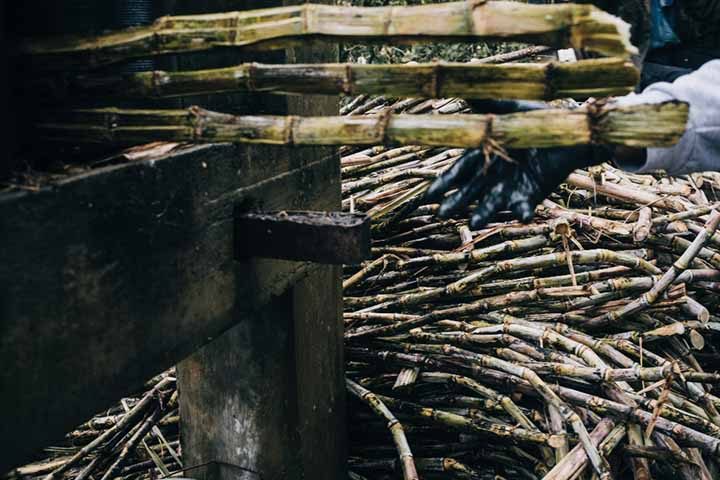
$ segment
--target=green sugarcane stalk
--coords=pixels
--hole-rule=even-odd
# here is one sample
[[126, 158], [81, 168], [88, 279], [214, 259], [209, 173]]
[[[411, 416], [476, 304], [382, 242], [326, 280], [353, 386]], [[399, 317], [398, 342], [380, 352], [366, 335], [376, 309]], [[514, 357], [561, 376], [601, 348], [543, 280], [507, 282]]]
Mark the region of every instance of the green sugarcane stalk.
[[439, 63], [382, 65], [378, 64], [264, 64], [252, 63], [217, 69], [186, 71], [154, 71], [108, 76], [90, 74], [41, 78], [42, 86], [55, 99], [102, 98], [152, 99], [204, 94], [233, 93], [253, 93], [351, 95], [365, 94], [431, 98], [507, 98], [549, 100], [571, 97], [577, 99], [623, 95], [632, 92], [639, 78], [639, 73], [632, 63], [620, 58], [583, 60], [573, 63], [561, 63], [557, 62], [495, 65], [466, 63]]
[[435, 146], [480, 147], [491, 141], [508, 148], [550, 147], [595, 143], [617, 143], [630, 146], [666, 147], [675, 144], [684, 132], [688, 111], [687, 103], [670, 102], [625, 107], [611, 104], [591, 110], [581, 109], [574, 110], [550, 109], [504, 115], [399, 115], [326, 117], [266, 116], [238, 116], [208, 111], [195, 106], [185, 110], [86, 109], [52, 112], [34, 124], [36, 135], [42, 139], [76, 143], [114, 143], [127, 144], [157, 141], [208, 143], [227, 142], [285, 145], [370, 145], [380, 143], [421, 144]]
[[356, 7], [316, 4], [198, 15], [161, 17], [149, 26], [133, 28], [97, 36], [48, 37], [26, 39], [16, 50], [30, 59], [34, 68], [61, 70], [92, 68], [134, 58], [173, 53], [205, 51], [217, 47], [236, 47], [283, 48], [310, 37], [336, 42], [349, 40], [408, 41], [476, 41], [480, 39], [504, 39], [551, 46], [591, 50], [606, 56], [628, 57], [638, 51], [630, 42], [630, 26], [621, 20], [589, 4], [529, 5], [506, 1], [468, 0], [470, 1], [399, 7]]

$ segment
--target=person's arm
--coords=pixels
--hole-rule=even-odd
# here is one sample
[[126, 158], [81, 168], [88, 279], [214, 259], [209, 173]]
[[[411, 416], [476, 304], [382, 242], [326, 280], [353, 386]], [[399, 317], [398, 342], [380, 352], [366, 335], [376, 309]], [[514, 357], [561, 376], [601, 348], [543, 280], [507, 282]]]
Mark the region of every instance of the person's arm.
[[680, 77], [672, 83], [662, 82], [650, 85], [640, 94], [617, 98], [619, 104], [624, 105], [675, 100], [686, 102], [690, 105], [689, 117], [685, 133], [675, 146], [668, 148], [648, 148], [646, 152], [636, 152], [632, 154], [616, 156], [615, 163], [622, 169], [640, 173], [662, 169], [673, 175], [709, 170], [720, 171], [720, 60], [712, 60], [693, 73]]

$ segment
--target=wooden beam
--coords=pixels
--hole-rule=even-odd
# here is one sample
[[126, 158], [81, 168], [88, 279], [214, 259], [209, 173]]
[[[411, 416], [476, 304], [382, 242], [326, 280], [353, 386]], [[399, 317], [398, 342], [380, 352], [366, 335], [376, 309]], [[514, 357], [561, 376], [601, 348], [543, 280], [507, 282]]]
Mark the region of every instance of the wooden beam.
[[[337, 266], [320, 266], [309, 275], [232, 329], [179, 364], [177, 368], [180, 396], [182, 449], [186, 465], [195, 465], [214, 460], [223, 463], [191, 471], [192, 477], [198, 480], [232, 480], [257, 477], [226, 466], [232, 464], [255, 470], [265, 479], [286, 478], [333, 480], [346, 477], [344, 400], [343, 325], [341, 314], [340, 273]], [[281, 159], [289, 165], [312, 163], [324, 158], [332, 158], [334, 178], [327, 184], [320, 184], [311, 176], [305, 181], [297, 177], [286, 187], [297, 191], [296, 201], [279, 198], [273, 204], [276, 210], [341, 210], [339, 162], [334, 149], [324, 148], [279, 149], [258, 145], [238, 145], [237, 153], [262, 170], [268, 158]], [[337, 115], [337, 98], [308, 96], [286, 97], [254, 93], [213, 96], [195, 102], [223, 111], [254, 114], [263, 113], [287, 115]], [[192, 59], [180, 58], [179, 70], [215, 68], [246, 60], [280, 63], [337, 61], [337, 49], [326, 44], [250, 55], [231, 50], [219, 57], [205, 53], [193, 55]], [[213, 12], [238, 6], [236, 0], [178, 0], [178, 13]], [[244, 0], [243, 8], [264, 7], [301, 2], [274, 0]], [[267, 204], [250, 206], [254, 209], [271, 210]]]
[[110, 167], [72, 178], [36, 192], [23, 192], [0, 195], [0, 365], [0, 472], [25, 462], [38, 450], [60, 440], [74, 426], [142, 386], [145, 380], [169, 367], [236, 324], [250, 321], [258, 311], [316, 268], [311, 264], [265, 259], [233, 260], [234, 210], [239, 204], [270, 209], [333, 208], [340, 190], [337, 158], [311, 159], [290, 157], [289, 152], [271, 152], [260, 162], [251, 160], [246, 150], [227, 144], [189, 147], [160, 159]]
[[236, 258], [241, 260], [251, 257], [275, 258], [302, 261], [310, 261], [323, 264], [357, 264], [371, 257], [370, 244], [370, 218], [364, 214], [339, 212], [283, 211], [277, 212], [238, 212], [236, 216], [235, 232]]

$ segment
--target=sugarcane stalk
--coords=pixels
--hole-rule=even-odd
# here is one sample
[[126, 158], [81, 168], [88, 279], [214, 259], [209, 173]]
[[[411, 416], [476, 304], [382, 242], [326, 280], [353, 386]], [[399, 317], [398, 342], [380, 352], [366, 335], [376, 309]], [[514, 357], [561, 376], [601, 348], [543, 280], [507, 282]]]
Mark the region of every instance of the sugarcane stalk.
[[62, 111], [52, 113], [34, 124], [36, 135], [42, 139], [78, 143], [134, 143], [154, 141], [189, 142], [229, 142], [283, 145], [334, 145], [345, 144], [368, 145], [388, 142], [442, 146], [479, 147], [491, 140], [508, 148], [564, 146], [593, 143], [615, 143], [632, 146], [669, 146], [677, 142], [684, 131], [687, 118], [687, 105], [679, 101], [626, 107], [611, 104], [591, 111], [582, 109], [573, 110], [551, 109], [504, 115], [464, 115], [433, 116], [387, 114], [376, 117], [233, 116], [192, 107], [187, 110], [127, 110], [111, 108]]
[[565, 422], [559, 409], [553, 404], [549, 404], [548, 407], [550, 432], [551, 430], [553, 434], [560, 436], [562, 440], [559, 445], [555, 450], [555, 464], [561, 462], [563, 458], [569, 454], [569, 444], [566, 433], [565, 426]]
[[160, 391], [172, 383], [174, 379], [169, 377], [165, 377], [152, 389], [144, 395], [142, 399], [119, 421], [100, 435], [94, 440], [85, 446], [66, 462], [62, 465], [45, 476], [43, 480], [53, 480], [66, 472], [80, 461], [89, 453], [97, 448], [102, 448], [102, 445], [141, 417], [145, 411], [157, 397]]
[[[635, 480], [653, 480], [650, 471], [650, 465], [647, 459], [639, 457], [630, 457], [630, 463]], [[644, 442], [640, 425], [633, 423], [629, 423], [627, 426], [627, 430], [628, 446], [639, 446], [644, 445]]]
[[553, 218], [562, 219], [575, 223], [583, 227], [588, 227], [605, 232], [611, 235], [626, 236], [630, 235], [631, 227], [625, 224], [619, 222], [564, 209], [553, 201], [547, 199], [542, 202], [542, 206], [539, 213], [545, 216]]
[[706, 215], [719, 206], [718, 204], [713, 204], [689, 209], [685, 211], [655, 217], [652, 221], [653, 225], [662, 225], [676, 221], [692, 219]]
[[[655, 274], [661, 271], [656, 267], [644, 260], [632, 256], [620, 254], [606, 250], [587, 250], [545, 255], [501, 261], [491, 266], [484, 268], [446, 286], [432, 289], [424, 292], [402, 295], [398, 299], [379, 304], [378, 307], [387, 308], [397, 305], [412, 305], [432, 301], [445, 296], [453, 297], [463, 294], [475, 285], [498, 274], [553, 265], [563, 265], [567, 263], [567, 256], [572, 256], [575, 265], [603, 262], [618, 265], [639, 269]], [[365, 337], [389, 335], [406, 331], [437, 321], [443, 315], [481, 311], [486, 308], [483, 302], [476, 302], [456, 309], [438, 310], [415, 320], [392, 326], [387, 326], [361, 332], [348, 334], [345, 338], [354, 339]]]
[[367, 157], [367, 163], [345, 167], [344, 163], [341, 172], [344, 178], [352, 177], [355, 178], [380, 170], [404, 164], [411, 160], [416, 160], [416, 163], [432, 150], [419, 146], [410, 146], [400, 147], [383, 152], [376, 156], [372, 157]]
[[218, 69], [187, 71], [155, 71], [109, 76], [87, 74], [64, 78], [51, 77], [43, 80], [43, 86], [55, 99], [102, 98], [154, 99], [203, 94], [236, 93], [255, 93], [349, 95], [367, 94], [435, 98], [461, 96], [465, 98], [510, 98], [548, 100], [571, 97], [578, 99], [623, 95], [632, 91], [639, 78], [639, 73], [631, 62], [618, 58], [585, 60], [573, 63], [554, 62], [492, 65], [475, 63], [377, 64], [283, 64], [275, 65], [252, 63]]
[[498, 64], [520, 60], [529, 57], [546, 53], [552, 50], [552, 48], [545, 46], [530, 46], [511, 51], [490, 56], [478, 59], [471, 60], [472, 63], [487, 64]]
[[484, 248], [463, 252], [440, 254], [418, 257], [403, 261], [398, 262], [397, 268], [401, 270], [427, 266], [431, 265], [448, 266], [452, 266], [462, 263], [470, 265], [493, 258], [499, 255], [511, 253], [521, 253], [536, 250], [549, 244], [548, 237], [542, 235], [538, 235], [527, 238], [518, 240], [510, 240]]
[[540, 432], [535, 432], [517, 427], [508, 427], [475, 419], [473, 420], [446, 411], [425, 407], [409, 402], [383, 396], [378, 396], [383, 402], [401, 412], [413, 413], [431, 423], [446, 426], [454, 430], [503, 438], [510, 440], [546, 445], [554, 441], [550, 435]]
[[633, 238], [635, 242], [642, 242], [647, 239], [651, 229], [652, 211], [651, 207], [642, 207], [639, 211], [638, 215], [638, 219], [633, 227]]
[[636, 457], [642, 457], [650, 459], [669, 462], [673, 463], [677, 466], [683, 464], [694, 466], [698, 466], [695, 463], [684, 455], [665, 448], [654, 447], [646, 446], [626, 445], [623, 449], [626, 454]]
[[374, 271], [384, 265], [389, 261], [389, 255], [386, 254], [370, 262], [368, 262], [357, 272], [352, 276], [346, 280], [344, 280], [342, 286], [343, 290], [347, 290], [357, 283], [363, 280], [367, 276]]
[[684, 206], [678, 202], [632, 186], [626, 185], [619, 185], [606, 182], [604, 183], [597, 183], [590, 177], [577, 173], [573, 173], [568, 176], [566, 182], [572, 186], [582, 188], [620, 200], [636, 204], [640, 204], [646, 206], [656, 206], [684, 210]]
[[402, 426], [392, 413], [376, 395], [350, 379], [346, 379], [346, 385], [348, 390], [354, 395], [373, 409], [378, 414], [388, 421], [388, 428], [390, 431], [397, 448], [400, 462], [401, 462], [404, 480], [417, 480], [419, 479], [413, 458], [413, 455], [406, 437]]
[[717, 229], [720, 222], [720, 212], [713, 210], [703, 230], [697, 235], [695, 239], [682, 255], [672, 266], [658, 281], [650, 290], [634, 301], [622, 308], [611, 312], [601, 317], [598, 317], [588, 322], [588, 327], [594, 327], [606, 323], [615, 323], [619, 320], [629, 315], [635, 314], [645, 308], [656, 302], [660, 296], [675, 280], [679, 275], [689, 267], [690, 263], [705, 245]]
[[146, 417], [138, 429], [126, 443], [116, 459], [106, 471], [101, 478], [101, 480], [110, 480], [114, 478], [126, 461], [129, 454], [144, 438], [159, 419], [162, 412], [161, 408], [158, 407]]
[[441, 352], [470, 359], [482, 366], [496, 369], [521, 378], [529, 382], [548, 404], [554, 405], [558, 410], [564, 421], [571, 425], [581, 442], [592, 465], [601, 478], [610, 478], [609, 466], [604, 458], [602, 458], [593, 444], [585, 427], [578, 415], [553, 392], [543, 380], [532, 370], [503, 360], [457, 348], [449, 345], [440, 346]]
[[24, 40], [17, 50], [20, 54], [30, 59], [35, 68], [60, 70], [92, 68], [134, 58], [163, 54], [204, 51], [218, 47], [238, 47], [283, 48], [296, 41], [309, 37], [332, 41], [363, 40], [396, 41], [435, 41], [439, 40], [476, 41], [480, 38], [513, 40], [558, 47], [570, 47], [593, 51], [609, 56], [627, 57], [637, 52], [630, 42], [630, 25], [588, 4], [527, 5], [501, 1], [470, 0], [472, 1], [397, 7], [356, 7], [315, 4], [211, 14], [161, 17], [151, 25], [113, 32], [106, 35], [35, 38]]
[[[578, 473], [588, 461], [587, 455], [582, 445], [578, 444], [542, 478], [545, 480], [564, 480], [576, 477]], [[602, 440], [608, 437], [615, 425], [611, 419], [605, 418], [598, 424], [590, 434], [590, 439], [595, 446], [599, 446]]]
[[[555, 375], [559, 377], [569, 376], [595, 382], [614, 381], [634, 382], [639, 381], [656, 381], [665, 379], [675, 368], [670, 363], [657, 367], [638, 367], [622, 369], [595, 367], [587, 367], [546, 362], [533, 362], [525, 365], [538, 373], [548, 375]], [[677, 371], [687, 381], [702, 383], [720, 383], [720, 374], [716, 373], [690, 371], [686, 372]]]

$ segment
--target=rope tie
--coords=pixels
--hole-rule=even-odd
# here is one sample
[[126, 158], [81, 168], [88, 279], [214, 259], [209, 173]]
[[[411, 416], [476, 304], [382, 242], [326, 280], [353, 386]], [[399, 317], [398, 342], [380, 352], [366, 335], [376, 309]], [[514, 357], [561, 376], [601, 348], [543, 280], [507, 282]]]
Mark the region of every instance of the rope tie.
[[[395, 15], [395, 7], [390, 7], [385, 11], [387, 12], [383, 20], [382, 31], [383, 35], [389, 35], [390, 29], [393, 19]], [[400, 7], [403, 8], [408, 8], [406, 7]]]
[[593, 144], [601, 143], [602, 137], [599, 127], [599, 121], [604, 114], [603, 109], [608, 102], [604, 100], [594, 100], [586, 102], [587, 120], [588, 128], [590, 136], [590, 142]]
[[255, 79], [258, 66], [257, 62], [253, 62], [248, 65], [247, 70], [247, 76], [246, 80], [245, 85], [248, 91], [252, 92], [256, 91], [257, 86], [256, 85]]
[[555, 86], [554, 81], [556, 66], [555, 62], [550, 62], [546, 64], [545, 71], [544, 100], [550, 100], [555, 98], [555, 94], [556, 90]]
[[192, 129], [192, 140], [195, 141], [202, 138], [206, 121], [206, 116], [201, 108], [197, 106], [191, 106], [189, 109], [190, 118]]
[[302, 34], [309, 34], [309, 20], [311, 8], [313, 7], [312, 4], [305, 3], [302, 7], [301, 19], [302, 21]]
[[298, 116], [288, 116], [287, 121], [286, 127], [284, 133], [284, 143], [289, 146], [295, 146], [295, 141], [296, 133], [295, 131], [299, 123], [300, 119]]
[[352, 95], [353, 73], [352, 66], [350, 63], [346, 63], [345, 66], [344, 75], [342, 83], [342, 90], [345, 95]]
[[378, 120], [376, 126], [378, 133], [378, 137], [376, 141], [383, 144], [387, 143], [387, 134], [388, 126], [390, 122], [393, 113], [389, 110], [385, 110], [378, 115]]
[[[484, 137], [483, 142], [488, 142], [486, 141], [492, 140], [494, 125], [495, 118], [495, 114], [485, 114], [486, 121], [485, 126], [485, 133]], [[486, 152], [487, 156], [489, 152]]]
[[467, 34], [471, 34], [475, 32], [474, 14], [474, 10], [479, 7], [485, 4], [488, 0], [467, 0], [466, 24], [465, 26]]
[[432, 69], [431, 84], [430, 92], [433, 98], [440, 98], [440, 85], [441, 81], [440, 77], [441, 71], [441, 64], [438, 62], [434, 62]]
[[240, 38], [242, 38], [241, 31], [243, 25], [240, 21], [240, 13], [238, 10], [232, 18], [232, 25], [231, 23], [232, 30], [228, 34], [232, 36], [228, 40], [231, 45], [238, 45]]

